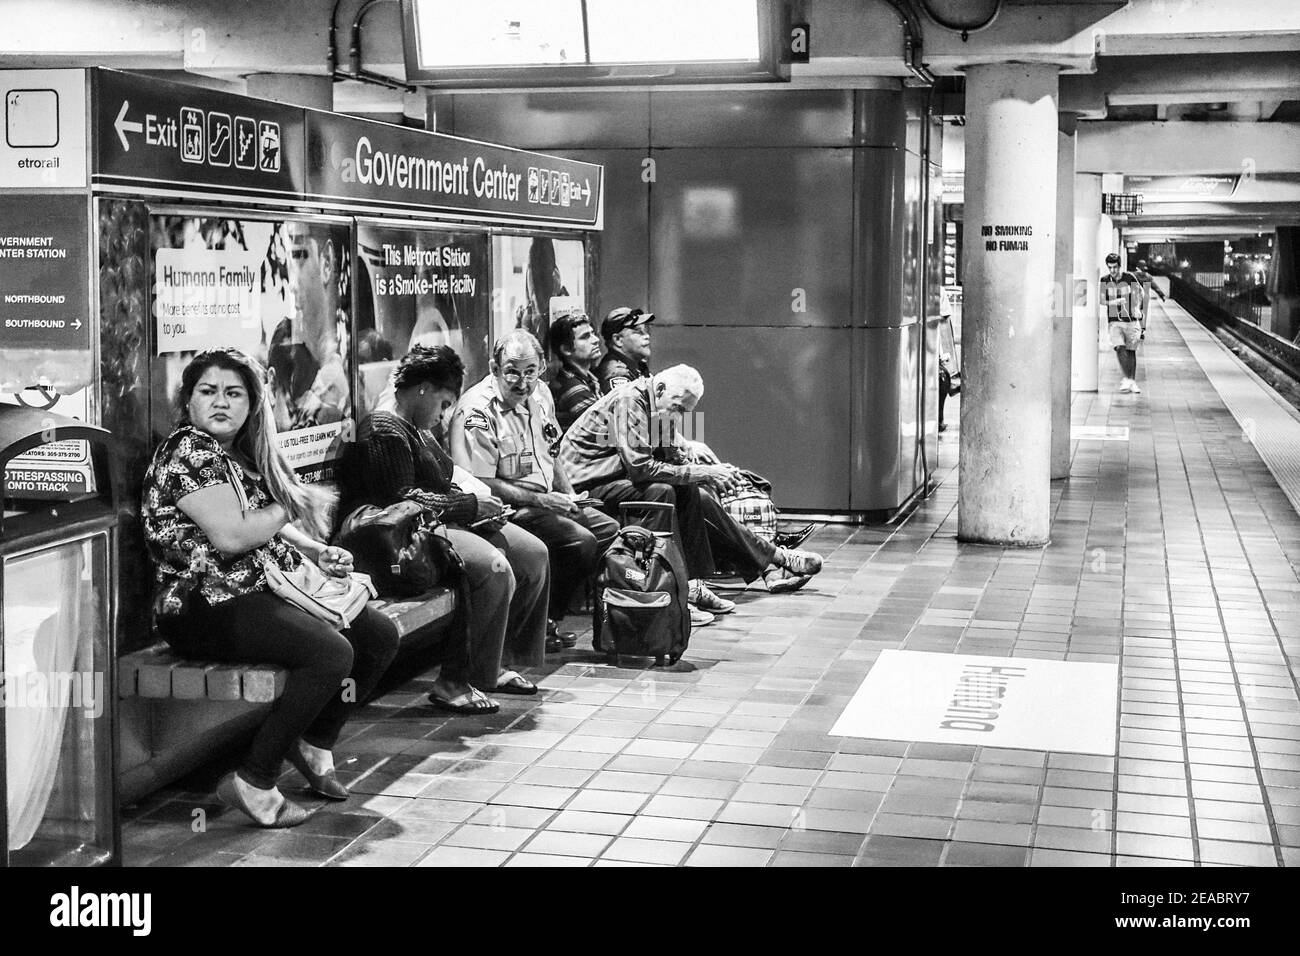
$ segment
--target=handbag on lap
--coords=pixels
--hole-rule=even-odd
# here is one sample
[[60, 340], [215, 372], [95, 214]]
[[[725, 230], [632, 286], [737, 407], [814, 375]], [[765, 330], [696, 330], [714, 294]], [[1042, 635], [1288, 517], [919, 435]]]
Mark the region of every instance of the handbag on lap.
[[447, 577], [448, 568], [460, 562], [449, 541], [434, 533], [440, 522], [433, 512], [416, 502], [404, 500], [383, 508], [373, 505], [361, 505], [345, 518], [332, 543], [352, 553], [355, 567], [371, 576], [380, 594], [386, 597], [413, 597], [429, 592]]
[[269, 560], [263, 567], [268, 588], [278, 596], [323, 621], [339, 629], [347, 628], [377, 593], [368, 574], [353, 572], [343, 577], [327, 575], [312, 562], [304, 558], [298, 568], [287, 572]]

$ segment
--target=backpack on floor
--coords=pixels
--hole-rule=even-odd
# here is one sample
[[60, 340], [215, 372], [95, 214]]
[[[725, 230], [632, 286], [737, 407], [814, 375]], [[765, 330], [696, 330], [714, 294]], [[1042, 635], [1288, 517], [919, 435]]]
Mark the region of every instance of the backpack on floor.
[[691, 627], [688, 603], [689, 582], [685, 564], [678, 546], [671, 534], [658, 534], [633, 524], [621, 529], [606, 552], [596, 578], [593, 618], [593, 647], [607, 654], [610, 663], [617, 665], [620, 655], [655, 657], [657, 666], [676, 663], [688, 646]]

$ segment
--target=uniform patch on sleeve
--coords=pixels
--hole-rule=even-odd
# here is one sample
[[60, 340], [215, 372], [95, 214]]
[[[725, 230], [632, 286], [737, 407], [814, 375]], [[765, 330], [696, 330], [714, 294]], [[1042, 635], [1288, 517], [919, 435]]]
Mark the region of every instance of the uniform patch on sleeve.
[[624, 376], [619, 376], [617, 377], [612, 377], [609, 381], [609, 390], [611, 391], [620, 386], [627, 384], [631, 379]]
[[479, 410], [473, 410], [466, 415], [464, 419], [464, 427], [467, 429], [477, 429], [490, 430], [490, 425], [483, 411]]

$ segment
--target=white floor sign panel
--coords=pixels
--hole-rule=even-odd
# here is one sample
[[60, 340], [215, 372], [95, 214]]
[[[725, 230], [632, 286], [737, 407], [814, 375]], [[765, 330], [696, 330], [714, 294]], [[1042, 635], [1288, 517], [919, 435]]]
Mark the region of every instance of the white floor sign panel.
[[1116, 752], [1116, 708], [1119, 668], [1114, 664], [986, 657], [892, 650], [884, 650], [830, 732], [832, 736], [959, 744], [1113, 756]]

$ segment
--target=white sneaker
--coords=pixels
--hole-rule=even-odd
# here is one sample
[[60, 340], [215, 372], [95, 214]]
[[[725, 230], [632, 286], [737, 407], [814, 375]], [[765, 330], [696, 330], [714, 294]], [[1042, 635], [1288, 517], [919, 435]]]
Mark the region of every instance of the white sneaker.
[[1136, 382], [1135, 380], [1130, 380], [1130, 391], [1134, 393], [1141, 393], [1142, 390]]
[[1132, 391], [1133, 381], [1127, 378], [1123, 378], [1119, 386], [1118, 391], [1126, 393]]
[[714, 620], [714, 615], [706, 611], [699, 609], [693, 605], [688, 605], [692, 627], [702, 627], [712, 623]]

